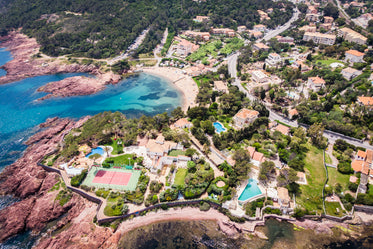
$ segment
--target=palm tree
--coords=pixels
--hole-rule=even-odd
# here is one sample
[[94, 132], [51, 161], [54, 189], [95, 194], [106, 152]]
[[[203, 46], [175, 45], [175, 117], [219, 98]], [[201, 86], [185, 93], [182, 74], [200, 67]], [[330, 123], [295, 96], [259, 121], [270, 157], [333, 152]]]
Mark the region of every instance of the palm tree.
[[104, 146], [103, 148], [106, 153], [107, 153], [107, 157], [111, 157], [109, 155], [110, 147], [108, 146]]

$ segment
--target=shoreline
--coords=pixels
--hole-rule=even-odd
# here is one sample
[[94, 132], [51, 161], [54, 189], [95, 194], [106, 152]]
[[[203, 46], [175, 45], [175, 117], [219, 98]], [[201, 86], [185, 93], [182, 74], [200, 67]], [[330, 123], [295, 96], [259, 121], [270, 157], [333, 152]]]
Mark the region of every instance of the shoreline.
[[195, 99], [198, 93], [198, 86], [191, 77], [183, 73], [181, 69], [166, 67], [161, 67], [155, 66], [153, 67], [146, 67], [142, 68], [143, 72], [149, 74], [164, 78], [170, 81], [179, 91], [183, 96], [182, 109], [185, 113], [189, 107], [195, 107], [196, 105]]

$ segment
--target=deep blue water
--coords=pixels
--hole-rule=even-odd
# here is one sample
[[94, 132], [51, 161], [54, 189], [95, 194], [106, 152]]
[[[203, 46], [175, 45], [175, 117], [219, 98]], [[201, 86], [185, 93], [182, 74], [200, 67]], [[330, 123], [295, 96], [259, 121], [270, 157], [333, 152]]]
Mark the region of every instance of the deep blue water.
[[[94, 95], [63, 98], [56, 98], [40, 101], [36, 100], [46, 95], [45, 93], [37, 92], [38, 88], [50, 82], [61, 80], [65, 78], [80, 75], [93, 77], [86, 74], [63, 74], [43, 76], [30, 78], [0, 86], [0, 173], [5, 166], [9, 165], [19, 158], [26, 147], [23, 143], [32, 135], [39, 130], [38, 125], [50, 117], [64, 117], [77, 118], [88, 115], [93, 115], [105, 111], [121, 111], [128, 117], [138, 117], [142, 115], [153, 115], [167, 111], [168, 113], [182, 103], [182, 94], [177, 90], [173, 84], [162, 78], [147, 74], [141, 74], [132, 76], [123, 80], [119, 83], [115, 85], [110, 85], [104, 90]], [[30, 248], [36, 239], [27, 232], [10, 239], [3, 244], [0, 244], [0, 248]], [[0, 210], [17, 201], [17, 200], [10, 196], [4, 196], [0, 198]], [[9, 51], [0, 48], [0, 66], [12, 59]], [[6, 71], [0, 71], [0, 76], [5, 75]]]

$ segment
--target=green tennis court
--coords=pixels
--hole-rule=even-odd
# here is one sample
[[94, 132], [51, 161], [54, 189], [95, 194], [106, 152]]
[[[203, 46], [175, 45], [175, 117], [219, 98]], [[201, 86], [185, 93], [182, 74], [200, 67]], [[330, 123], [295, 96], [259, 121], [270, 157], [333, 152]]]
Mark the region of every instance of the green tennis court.
[[122, 191], [132, 191], [136, 190], [137, 185], [139, 178], [141, 174], [141, 170], [122, 169], [114, 168], [92, 167], [88, 173], [84, 181], [83, 180], [83, 184], [90, 187], [92, 186], [96, 188], [100, 188], [111, 189]]

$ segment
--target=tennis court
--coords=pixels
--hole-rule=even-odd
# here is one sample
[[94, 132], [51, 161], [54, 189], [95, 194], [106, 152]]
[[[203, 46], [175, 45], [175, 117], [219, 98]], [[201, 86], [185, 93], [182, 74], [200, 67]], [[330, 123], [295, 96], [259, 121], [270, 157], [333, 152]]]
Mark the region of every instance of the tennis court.
[[137, 186], [138, 180], [141, 174], [141, 170], [135, 170], [112, 168], [92, 167], [92, 169], [88, 172], [87, 176], [83, 182], [83, 185], [92, 186], [96, 188], [100, 188], [120, 190], [122, 191], [127, 190], [131, 191], [135, 190]]

